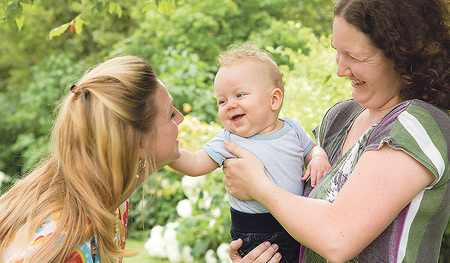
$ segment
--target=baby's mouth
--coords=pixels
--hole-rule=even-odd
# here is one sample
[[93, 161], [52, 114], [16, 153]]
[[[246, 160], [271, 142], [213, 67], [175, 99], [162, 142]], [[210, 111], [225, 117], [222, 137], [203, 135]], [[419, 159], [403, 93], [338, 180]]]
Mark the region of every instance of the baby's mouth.
[[240, 120], [241, 119], [246, 115], [244, 114], [238, 114], [240, 115], [235, 115], [231, 117], [231, 120], [235, 122]]

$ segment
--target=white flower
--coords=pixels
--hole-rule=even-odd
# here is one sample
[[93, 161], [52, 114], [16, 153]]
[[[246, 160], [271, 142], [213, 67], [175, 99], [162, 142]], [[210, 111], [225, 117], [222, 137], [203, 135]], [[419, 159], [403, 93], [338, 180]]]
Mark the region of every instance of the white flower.
[[147, 200], [143, 199], [139, 202], [138, 206], [141, 207], [146, 207], [147, 205]]
[[202, 202], [199, 202], [199, 207], [202, 209], [208, 210], [211, 206], [211, 203], [213, 199], [209, 194], [209, 192], [205, 190], [202, 191], [203, 195]]
[[179, 227], [180, 223], [178, 222], [170, 222], [166, 224], [166, 228], [171, 229], [175, 229]]
[[163, 239], [166, 246], [167, 247], [169, 247], [176, 243], [177, 244], [178, 244], [177, 235], [177, 231], [176, 233], [175, 229], [169, 228], [164, 231]]
[[213, 228], [217, 221], [216, 219], [211, 219], [209, 222], [208, 226], [210, 229]]
[[230, 263], [232, 262], [230, 258], [229, 257], [229, 244], [223, 243], [217, 248], [217, 254], [219, 259], [221, 263]]
[[163, 232], [163, 227], [158, 225], [151, 229], [151, 236], [147, 242], [145, 243], [144, 247], [147, 251], [149, 255], [150, 256], [156, 258], [164, 258], [168, 257], [166, 252], [162, 234]]
[[192, 176], [184, 176], [181, 181], [181, 184], [183, 188], [183, 191], [190, 201], [195, 204], [198, 200], [200, 192], [202, 188], [206, 182], [206, 177], [204, 176], [190, 177]]
[[221, 210], [219, 208], [215, 208], [211, 210], [211, 215], [216, 218], [219, 218], [221, 215]]
[[167, 228], [165, 232], [164, 233], [163, 238], [166, 250], [167, 252], [168, 250], [167, 256], [170, 262], [181, 262], [181, 254], [179, 250], [179, 243], [177, 239], [177, 233], [175, 229], [171, 228]]
[[229, 194], [226, 192], [224, 195], [224, 199], [223, 199], [225, 202], [228, 201], [229, 197]]
[[183, 176], [181, 183], [183, 187], [190, 188], [200, 188], [205, 185], [206, 181], [206, 177], [204, 176], [198, 176], [194, 177], [190, 176]]
[[184, 246], [183, 250], [182, 251], [182, 258], [184, 263], [194, 263], [194, 259], [192, 255], [191, 254], [191, 249], [192, 251], [191, 247], [188, 246]]
[[215, 254], [214, 250], [210, 249], [206, 252], [205, 257], [205, 259], [206, 263], [218, 263], [218, 261], [215, 255]]
[[176, 208], [177, 210], [178, 215], [183, 218], [187, 218], [192, 216], [193, 209], [191, 201], [187, 199], [186, 199], [179, 201], [179, 202]]
[[170, 185], [170, 181], [167, 179], [163, 179], [161, 182], [161, 187], [164, 188], [168, 187]]

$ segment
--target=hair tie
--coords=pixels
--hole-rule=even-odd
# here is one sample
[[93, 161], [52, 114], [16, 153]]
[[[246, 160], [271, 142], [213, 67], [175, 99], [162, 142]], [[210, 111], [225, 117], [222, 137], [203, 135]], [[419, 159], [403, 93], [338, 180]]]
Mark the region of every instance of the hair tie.
[[74, 85], [71, 86], [70, 91], [75, 94], [77, 94], [78, 90], [79, 92], [79, 87], [78, 86], [74, 84]]

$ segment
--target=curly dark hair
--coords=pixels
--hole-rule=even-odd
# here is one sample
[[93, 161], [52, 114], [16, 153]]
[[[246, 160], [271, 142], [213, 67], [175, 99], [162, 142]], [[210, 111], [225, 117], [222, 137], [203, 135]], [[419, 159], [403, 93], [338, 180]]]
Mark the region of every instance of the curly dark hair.
[[445, 0], [341, 0], [335, 5], [334, 15], [342, 17], [349, 23], [368, 36], [376, 47], [384, 51], [385, 56], [395, 62], [395, 70], [402, 78], [403, 86], [400, 92], [400, 98], [404, 100], [415, 99], [420, 99], [444, 109], [450, 110], [450, 101], [449, 86], [450, 74], [449, 63], [450, 47], [449, 2]]

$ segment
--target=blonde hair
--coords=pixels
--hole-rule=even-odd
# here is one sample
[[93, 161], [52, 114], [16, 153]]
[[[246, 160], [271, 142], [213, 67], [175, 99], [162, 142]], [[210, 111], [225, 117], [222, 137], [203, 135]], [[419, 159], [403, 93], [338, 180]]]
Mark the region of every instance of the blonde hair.
[[274, 57], [268, 52], [260, 49], [257, 45], [249, 43], [245, 43], [240, 45], [230, 45], [228, 49], [218, 57], [218, 62], [221, 67], [225, 66], [229, 66], [234, 64], [243, 62], [250, 61], [262, 62], [266, 67], [270, 76], [274, 83], [276, 88], [279, 88], [284, 94], [284, 86], [281, 72], [278, 66], [275, 61]]
[[[97, 236], [98, 252], [101, 262], [117, 262], [119, 257], [132, 255], [131, 251], [124, 251], [114, 240], [116, 227], [123, 228], [123, 223], [113, 214], [120, 203], [128, 198], [135, 186], [139, 169], [138, 147], [143, 134], [149, 132], [154, 128], [157, 111], [155, 100], [155, 94], [159, 84], [155, 73], [149, 64], [140, 58], [132, 56], [124, 56], [109, 60], [86, 72], [76, 85], [77, 89], [75, 94], [69, 92], [58, 108], [59, 112], [52, 133], [51, 143], [53, 151], [47, 160], [38, 168], [16, 183], [10, 190], [0, 197], [0, 206], [4, 207], [0, 217], [0, 252], [24, 225], [30, 236], [51, 213], [60, 212], [59, 223], [56, 230], [38, 253], [29, 262], [62, 262], [76, 249], [79, 244], [86, 241], [95, 234]], [[145, 176], [155, 171], [154, 156], [148, 152]], [[92, 232], [84, 231], [89, 219], [92, 224]]]

